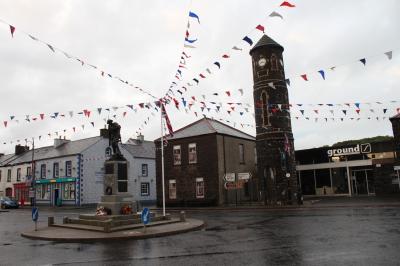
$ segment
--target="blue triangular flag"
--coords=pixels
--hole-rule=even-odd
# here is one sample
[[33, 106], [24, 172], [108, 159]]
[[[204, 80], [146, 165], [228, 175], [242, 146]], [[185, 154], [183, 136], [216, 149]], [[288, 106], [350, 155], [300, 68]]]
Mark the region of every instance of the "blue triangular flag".
[[365, 58], [358, 60], [364, 64], [362, 65], [366, 65], [366, 59]]
[[214, 62], [215, 65], [219, 67], [217, 68], [220, 68], [220, 63], [218, 62]]
[[304, 110], [300, 110], [301, 114], [304, 115]]
[[359, 109], [360, 107], [360, 103], [354, 103], [357, 108]]
[[198, 84], [199, 83], [198, 79], [194, 78], [192, 79]]
[[324, 80], [325, 80], [325, 74], [323, 70], [319, 70], [318, 72], [319, 72]]
[[189, 43], [193, 43], [197, 41], [197, 39], [191, 40], [187, 38], [185, 38], [185, 41]]
[[288, 86], [290, 86], [290, 79], [288, 77], [285, 81]]
[[246, 36], [242, 39], [245, 41], [248, 43], [249, 43], [250, 47], [251, 46], [253, 45], [253, 41], [247, 36]]
[[189, 13], [189, 17], [196, 18], [197, 19], [199, 24], [200, 24], [199, 18], [198, 15], [191, 11]]
[[184, 98], [180, 98], [182, 99], [182, 104], [183, 102], [184, 107], [186, 107], [186, 102]]

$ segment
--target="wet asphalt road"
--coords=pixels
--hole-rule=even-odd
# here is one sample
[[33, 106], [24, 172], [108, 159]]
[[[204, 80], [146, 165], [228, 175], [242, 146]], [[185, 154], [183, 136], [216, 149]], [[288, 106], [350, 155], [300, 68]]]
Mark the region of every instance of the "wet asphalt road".
[[[0, 213], [0, 265], [175, 265], [400, 265], [400, 207], [377, 207], [367, 208], [348, 207], [323, 209], [274, 211], [268, 210], [224, 211], [208, 210], [188, 212], [188, 216], [207, 221], [206, 229], [168, 237], [120, 242], [94, 243], [59, 243], [25, 239], [20, 236], [20, 232], [33, 228], [30, 210], [12, 210]], [[73, 216], [80, 212], [85, 213], [89, 210], [64, 210], [50, 211], [41, 210], [40, 221], [44, 226], [48, 215], [54, 215], [58, 223], [64, 215]]]

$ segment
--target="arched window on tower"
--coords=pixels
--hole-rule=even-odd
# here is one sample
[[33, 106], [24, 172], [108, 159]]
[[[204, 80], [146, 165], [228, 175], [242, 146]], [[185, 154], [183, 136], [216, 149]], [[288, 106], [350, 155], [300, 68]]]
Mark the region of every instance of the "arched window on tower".
[[268, 126], [270, 125], [269, 120], [269, 113], [268, 102], [268, 98], [269, 98], [265, 90], [261, 93], [262, 111], [262, 118], [263, 126]]
[[270, 62], [271, 64], [271, 71], [278, 71], [279, 69], [278, 60], [275, 54], [273, 54], [272, 53]]

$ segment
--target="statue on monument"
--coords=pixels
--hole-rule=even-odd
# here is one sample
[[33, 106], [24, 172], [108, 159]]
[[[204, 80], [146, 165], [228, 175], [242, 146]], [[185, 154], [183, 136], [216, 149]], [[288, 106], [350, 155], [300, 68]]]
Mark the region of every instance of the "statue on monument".
[[107, 122], [108, 126], [108, 132], [109, 142], [109, 146], [111, 146], [113, 152], [112, 159], [122, 159], [123, 157], [119, 148], [118, 143], [121, 142], [121, 136], [120, 132], [121, 126], [117, 123], [112, 120], [108, 120]]

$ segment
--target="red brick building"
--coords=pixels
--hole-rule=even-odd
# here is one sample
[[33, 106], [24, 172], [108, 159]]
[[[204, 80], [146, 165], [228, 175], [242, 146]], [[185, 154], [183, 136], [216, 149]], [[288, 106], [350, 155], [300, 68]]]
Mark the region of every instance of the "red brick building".
[[[168, 143], [164, 148], [165, 189], [166, 201], [166, 206], [203, 206], [233, 204], [239, 204], [243, 202], [258, 201], [259, 189], [255, 174], [256, 165], [255, 138], [234, 128], [215, 120], [204, 118], [176, 131], [173, 137], [167, 137]], [[158, 205], [162, 205], [161, 156], [160, 139], [156, 139], [155, 143], [157, 148], [156, 153], [157, 199]]]

